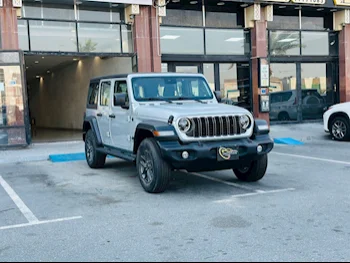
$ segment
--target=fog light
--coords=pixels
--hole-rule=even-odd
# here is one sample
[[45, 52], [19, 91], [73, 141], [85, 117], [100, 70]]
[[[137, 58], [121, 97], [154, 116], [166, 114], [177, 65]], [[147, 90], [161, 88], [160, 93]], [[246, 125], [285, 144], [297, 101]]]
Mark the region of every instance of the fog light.
[[182, 158], [184, 159], [188, 159], [189, 155], [190, 154], [186, 151], [185, 150], [182, 154]]
[[261, 153], [263, 151], [263, 147], [260, 145], [258, 145], [257, 150], [258, 153]]

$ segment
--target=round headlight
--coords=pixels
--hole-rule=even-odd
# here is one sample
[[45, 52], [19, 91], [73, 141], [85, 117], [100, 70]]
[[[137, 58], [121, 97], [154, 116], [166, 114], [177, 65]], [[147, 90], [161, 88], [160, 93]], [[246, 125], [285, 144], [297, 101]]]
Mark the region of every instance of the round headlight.
[[244, 115], [240, 116], [240, 124], [242, 128], [243, 129], [245, 130], [249, 128], [250, 124], [250, 119], [247, 115]]
[[179, 126], [180, 131], [185, 133], [189, 131], [191, 127], [191, 123], [189, 119], [187, 118], [181, 118], [178, 123], [178, 128]]

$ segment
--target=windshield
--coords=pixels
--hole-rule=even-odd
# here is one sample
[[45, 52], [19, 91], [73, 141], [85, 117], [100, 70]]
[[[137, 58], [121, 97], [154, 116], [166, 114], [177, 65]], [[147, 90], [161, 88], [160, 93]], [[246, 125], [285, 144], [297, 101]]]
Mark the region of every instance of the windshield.
[[200, 100], [213, 99], [213, 95], [209, 87], [204, 78], [200, 77], [172, 76], [165, 76], [163, 77], [137, 77], [132, 79], [132, 83], [133, 91], [134, 96], [137, 101], [176, 100]]

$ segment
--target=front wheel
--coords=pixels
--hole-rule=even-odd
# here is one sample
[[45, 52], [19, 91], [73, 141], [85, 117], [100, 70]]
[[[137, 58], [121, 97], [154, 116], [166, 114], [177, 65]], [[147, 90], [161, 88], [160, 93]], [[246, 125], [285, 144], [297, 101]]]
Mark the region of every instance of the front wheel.
[[331, 130], [332, 136], [335, 140], [340, 141], [348, 140], [350, 137], [350, 125], [349, 121], [342, 117], [337, 117], [332, 121], [331, 126]]
[[169, 183], [171, 175], [171, 170], [168, 164], [162, 159], [160, 151], [157, 144], [153, 138], [147, 138], [142, 141], [137, 152], [136, 165], [140, 182], [145, 191], [151, 193], [160, 193], [165, 191]]
[[249, 166], [238, 169], [233, 169], [233, 171], [238, 179], [242, 181], [249, 182], [255, 182], [261, 180], [265, 175], [267, 170], [268, 162], [268, 158], [266, 154], [259, 159], [252, 162]]

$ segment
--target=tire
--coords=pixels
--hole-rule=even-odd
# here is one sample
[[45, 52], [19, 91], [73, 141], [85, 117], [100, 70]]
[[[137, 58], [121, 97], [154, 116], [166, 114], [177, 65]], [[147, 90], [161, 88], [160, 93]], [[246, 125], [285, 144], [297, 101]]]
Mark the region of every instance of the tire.
[[97, 168], [102, 168], [105, 164], [107, 155], [99, 152], [97, 150], [97, 142], [96, 137], [93, 131], [91, 129], [87, 132], [85, 142], [85, 154], [87, 162], [90, 168], [96, 169]]
[[286, 112], [281, 112], [280, 114], [279, 112], [278, 119], [280, 121], [289, 121], [290, 119], [290, 117], [288, 113]]
[[330, 131], [333, 138], [338, 141], [342, 141], [349, 140], [350, 138], [350, 124], [348, 120], [346, 118], [342, 117], [337, 117], [331, 121]]
[[263, 155], [260, 159], [253, 161], [250, 166], [242, 169], [233, 169], [233, 171], [238, 179], [242, 181], [249, 182], [255, 182], [260, 180], [265, 176], [267, 169], [268, 163], [268, 159], [267, 155]]
[[168, 164], [162, 159], [160, 151], [154, 139], [152, 138], [147, 138], [142, 141], [139, 147], [137, 152], [136, 165], [139, 178], [141, 184], [145, 191], [149, 193], [160, 193], [165, 191], [168, 186], [171, 176], [171, 170]]

